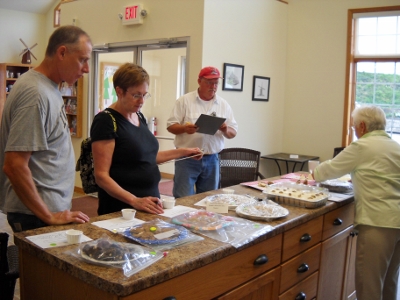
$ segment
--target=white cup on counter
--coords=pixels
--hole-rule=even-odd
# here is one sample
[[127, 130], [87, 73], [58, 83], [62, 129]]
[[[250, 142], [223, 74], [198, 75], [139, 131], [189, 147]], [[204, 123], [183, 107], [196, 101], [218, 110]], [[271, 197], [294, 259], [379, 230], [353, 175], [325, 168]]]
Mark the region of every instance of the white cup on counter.
[[67, 241], [69, 244], [73, 244], [80, 243], [83, 233], [82, 231], [73, 229], [70, 229], [66, 231]]
[[123, 218], [127, 220], [131, 220], [135, 217], [136, 211], [135, 209], [131, 209], [127, 208], [128, 209], [123, 209], [121, 210]]
[[162, 199], [163, 208], [168, 209], [170, 209], [174, 207], [175, 206], [175, 202], [176, 202], [175, 198], [164, 198], [166, 199]]

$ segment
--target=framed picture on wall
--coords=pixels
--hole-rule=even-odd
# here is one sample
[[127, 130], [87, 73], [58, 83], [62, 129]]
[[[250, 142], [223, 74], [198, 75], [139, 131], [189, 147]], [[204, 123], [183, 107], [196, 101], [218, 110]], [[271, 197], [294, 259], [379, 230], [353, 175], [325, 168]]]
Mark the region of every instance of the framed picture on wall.
[[269, 101], [270, 77], [253, 76], [253, 93], [252, 100], [255, 101]]
[[99, 111], [102, 111], [113, 103], [117, 101], [117, 96], [113, 84], [113, 76], [116, 71], [122, 64], [116, 63], [101, 62], [100, 65], [101, 74], [100, 79], [100, 91], [99, 96], [100, 94], [99, 105]]
[[244, 70], [244, 66], [240, 65], [225, 63], [224, 62], [223, 73], [223, 84], [222, 89], [224, 90], [237, 91], [243, 91], [243, 82]]

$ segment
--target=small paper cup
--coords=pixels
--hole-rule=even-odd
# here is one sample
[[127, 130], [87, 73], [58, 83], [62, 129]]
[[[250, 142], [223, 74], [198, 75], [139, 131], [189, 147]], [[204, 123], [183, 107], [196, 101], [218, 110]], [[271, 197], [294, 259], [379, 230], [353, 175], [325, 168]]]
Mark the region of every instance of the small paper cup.
[[168, 209], [170, 209], [174, 207], [175, 205], [176, 200], [174, 199], [164, 199], [162, 200], [163, 208]]
[[71, 229], [70, 229], [66, 231], [67, 241], [70, 244], [80, 243], [83, 232], [79, 230]]
[[121, 210], [123, 218], [127, 220], [131, 220], [135, 217], [136, 211], [135, 209], [123, 209]]

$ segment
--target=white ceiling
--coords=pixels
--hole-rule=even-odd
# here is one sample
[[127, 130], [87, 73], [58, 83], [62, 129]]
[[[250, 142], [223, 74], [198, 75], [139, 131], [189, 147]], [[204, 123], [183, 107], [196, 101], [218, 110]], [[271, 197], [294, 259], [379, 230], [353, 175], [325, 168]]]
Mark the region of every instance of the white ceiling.
[[4, 9], [20, 11], [41, 14], [45, 14], [51, 9], [54, 4], [60, 2], [60, 0], [0, 0], [0, 8]]

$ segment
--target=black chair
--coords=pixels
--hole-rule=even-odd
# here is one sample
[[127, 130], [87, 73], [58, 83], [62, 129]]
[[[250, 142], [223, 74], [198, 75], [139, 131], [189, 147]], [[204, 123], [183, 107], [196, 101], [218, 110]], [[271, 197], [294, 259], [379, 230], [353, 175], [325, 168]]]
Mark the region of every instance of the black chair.
[[334, 157], [340, 153], [341, 151], [345, 149], [345, 147], [336, 147], [335, 149], [334, 147], [334, 152], [333, 157]]
[[16, 281], [19, 277], [19, 267], [18, 250], [17, 246], [13, 245], [8, 246], [8, 241], [9, 235], [3, 231], [0, 235], [0, 290], [2, 295], [0, 299], [9, 300], [13, 300], [14, 296], [15, 287]]
[[255, 181], [259, 178], [264, 179], [265, 177], [259, 172], [259, 168], [260, 152], [254, 150], [243, 148], [226, 148], [221, 151], [218, 155], [219, 156], [220, 172], [220, 179], [219, 188], [222, 188], [230, 186], [239, 184], [243, 182]]

